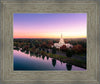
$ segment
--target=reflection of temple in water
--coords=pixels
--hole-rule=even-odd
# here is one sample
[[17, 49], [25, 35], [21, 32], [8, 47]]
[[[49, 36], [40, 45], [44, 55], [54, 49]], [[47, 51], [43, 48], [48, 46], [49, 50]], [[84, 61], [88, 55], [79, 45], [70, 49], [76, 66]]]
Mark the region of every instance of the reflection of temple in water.
[[59, 43], [54, 43], [54, 46], [57, 48], [59, 48], [63, 46], [64, 45], [68, 48], [72, 48], [74, 46], [69, 43], [65, 43], [63, 38], [61, 33], [61, 37]]

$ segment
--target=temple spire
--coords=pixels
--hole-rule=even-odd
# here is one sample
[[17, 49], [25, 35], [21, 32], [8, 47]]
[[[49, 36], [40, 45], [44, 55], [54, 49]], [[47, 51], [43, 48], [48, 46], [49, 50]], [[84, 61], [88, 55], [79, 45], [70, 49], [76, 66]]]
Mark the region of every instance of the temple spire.
[[62, 36], [62, 35], [61, 33], [61, 37], [59, 43], [60, 44], [65, 44], [64, 40]]
[[61, 34], [61, 39], [62, 37], [62, 32]]

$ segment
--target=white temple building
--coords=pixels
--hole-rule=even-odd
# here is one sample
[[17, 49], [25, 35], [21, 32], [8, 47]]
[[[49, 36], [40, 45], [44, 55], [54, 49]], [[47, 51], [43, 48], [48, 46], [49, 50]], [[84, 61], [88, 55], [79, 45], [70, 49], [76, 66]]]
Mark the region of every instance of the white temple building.
[[63, 46], [64, 45], [68, 48], [72, 48], [74, 46], [69, 43], [66, 44], [64, 41], [63, 36], [62, 38], [62, 33], [61, 36], [59, 43], [54, 43], [54, 46], [57, 48], [59, 48]]

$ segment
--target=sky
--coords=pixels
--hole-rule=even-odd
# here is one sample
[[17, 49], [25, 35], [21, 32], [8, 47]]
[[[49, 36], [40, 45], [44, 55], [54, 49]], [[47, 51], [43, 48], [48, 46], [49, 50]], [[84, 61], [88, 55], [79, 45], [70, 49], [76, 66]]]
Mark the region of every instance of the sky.
[[15, 13], [13, 16], [13, 38], [60, 38], [61, 34], [63, 35], [63, 38], [86, 38], [87, 36], [87, 14], [85, 13]]

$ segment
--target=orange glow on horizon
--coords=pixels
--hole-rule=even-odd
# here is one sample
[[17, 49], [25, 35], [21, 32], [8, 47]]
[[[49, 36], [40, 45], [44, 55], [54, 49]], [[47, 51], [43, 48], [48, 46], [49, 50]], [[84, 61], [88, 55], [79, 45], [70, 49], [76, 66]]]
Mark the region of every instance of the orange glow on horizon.
[[[60, 38], [60, 36], [28, 36], [23, 35], [19, 36], [14, 36], [14, 38]], [[65, 36], [67, 37], [62, 37], [65, 38], [86, 38], [86, 36]]]
[[61, 32], [63, 33], [59, 32], [45, 33], [40, 32], [42, 33], [39, 32], [39, 34], [36, 32], [31, 33], [21, 32], [19, 33], [18, 32], [14, 33], [14, 36], [12, 37], [17, 38], [60, 38], [62, 33], [64, 39], [65, 38], [86, 38], [86, 35], [83, 33], [79, 33], [71, 32], [73, 33]]

